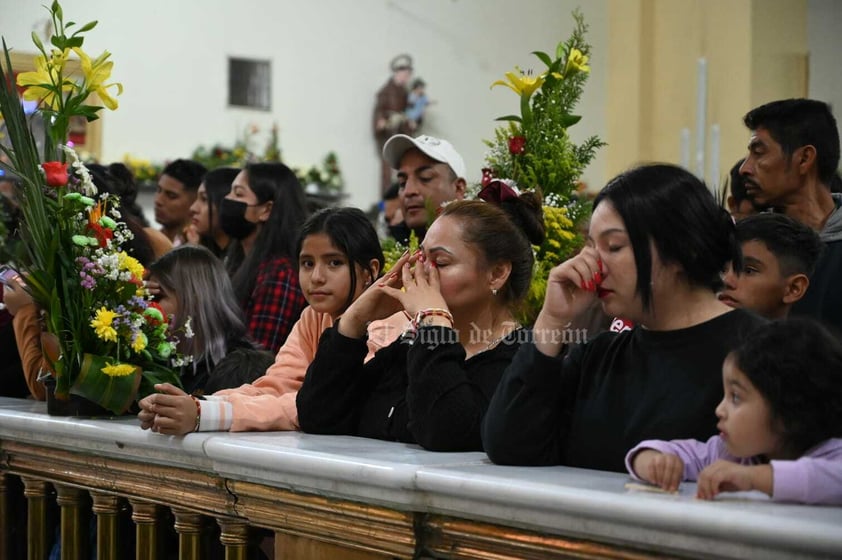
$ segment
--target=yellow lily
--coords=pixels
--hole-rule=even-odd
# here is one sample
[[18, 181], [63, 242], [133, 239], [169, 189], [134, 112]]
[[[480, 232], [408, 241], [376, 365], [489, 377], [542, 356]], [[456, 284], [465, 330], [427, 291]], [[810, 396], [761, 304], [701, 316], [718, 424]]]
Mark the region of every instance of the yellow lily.
[[71, 80], [63, 78], [63, 68], [69, 53], [67, 49], [63, 51], [54, 48], [48, 61], [45, 55], [38, 55], [35, 60], [35, 70], [18, 74], [17, 85], [26, 88], [23, 93], [24, 99], [30, 101], [41, 101], [54, 111], [60, 107], [63, 93], [74, 89], [75, 85]]
[[81, 48], [75, 47], [72, 49], [79, 57], [84, 78], [84, 86], [86, 91], [90, 93], [96, 93], [108, 109], [113, 110], [117, 109], [118, 103], [108, 90], [113, 87], [117, 87], [117, 95], [122, 94], [123, 88], [121, 83], [112, 83], [106, 84], [105, 81], [109, 79], [113, 68], [113, 62], [108, 60], [110, 53], [106, 50], [98, 57], [92, 60]]
[[540, 75], [535, 77], [525, 74], [519, 67], [515, 67], [518, 72], [506, 72], [505, 76], [508, 78], [508, 82], [501, 80], [494, 82], [491, 87], [502, 85], [508, 87], [520, 96], [525, 96], [528, 98], [538, 89], [539, 89], [545, 80], [545, 75]]
[[565, 69], [565, 75], [568, 75], [571, 71], [587, 73], [591, 70], [587, 64], [589, 57], [585, 55], [577, 49], [573, 48], [570, 53], [568, 59]]

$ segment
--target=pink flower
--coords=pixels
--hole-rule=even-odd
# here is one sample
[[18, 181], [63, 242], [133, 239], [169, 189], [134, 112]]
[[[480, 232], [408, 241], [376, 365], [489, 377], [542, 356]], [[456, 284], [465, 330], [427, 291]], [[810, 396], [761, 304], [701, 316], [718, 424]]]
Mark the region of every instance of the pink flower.
[[67, 164], [55, 161], [50, 162], [45, 162], [41, 165], [45, 173], [47, 185], [53, 187], [61, 187], [66, 185], [68, 181], [68, 177]]

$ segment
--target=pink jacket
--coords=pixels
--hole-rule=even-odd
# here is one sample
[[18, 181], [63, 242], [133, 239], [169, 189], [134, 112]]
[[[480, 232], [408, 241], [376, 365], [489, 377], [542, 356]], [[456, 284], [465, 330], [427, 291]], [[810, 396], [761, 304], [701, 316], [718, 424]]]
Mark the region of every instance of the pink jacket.
[[[213, 421], [219, 423], [215, 428], [205, 424], [205, 406], [203, 410], [202, 425], [204, 429], [224, 429], [230, 419], [230, 432], [299, 430], [296, 402], [297, 393], [303, 382], [306, 372], [316, 353], [321, 334], [334, 323], [328, 314], [319, 313], [307, 306], [292, 329], [286, 341], [277, 354], [274, 363], [264, 375], [250, 384], [245, 384], [237, 388], [219, 391], [210, 397], [209, 403], [219, 402], [221, 406]], [[369, 329], [369, 353], [365, 360], [370, 359], [378, 349], [387, 346], [401, 334], [403, 326], [408, 322], [401, 313], [387, 319], [373, 322]], [[230, 408], [224, 406], [222, 402], [230, 404]]]

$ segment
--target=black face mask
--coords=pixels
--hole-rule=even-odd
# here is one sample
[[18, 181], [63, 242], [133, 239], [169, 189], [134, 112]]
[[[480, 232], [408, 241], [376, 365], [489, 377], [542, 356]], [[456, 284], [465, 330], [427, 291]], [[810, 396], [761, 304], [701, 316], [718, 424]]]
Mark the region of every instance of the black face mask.
[[249, 205], [243, 202], [226, 198], [223, 198], [219, 206], [219, 224], [224, 233], [232, 238], [241, 240], [247, 237], [256, 230], [257, 224], [246, 219], [245, 213]]

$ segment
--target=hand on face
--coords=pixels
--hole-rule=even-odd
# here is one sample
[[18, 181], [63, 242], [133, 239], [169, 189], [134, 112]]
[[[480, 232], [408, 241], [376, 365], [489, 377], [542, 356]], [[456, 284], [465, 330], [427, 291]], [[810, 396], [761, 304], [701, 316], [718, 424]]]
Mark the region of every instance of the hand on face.
[[544, 304], [541, 313], [545, 322], [556, 328], [565, 326], [588, 308], [593, 302], [602, 281], [602, 265], [598, 252], [592, 247], [584, 247], [580, 253], [552, 269], [549, 274]]
[[192, 397], [180, 389], [168, 383], [154, 385], [158, 393], [152, 394], [137, 402], [141, 409], [138, 415], [142, 429], [150, 429], [155, 432], [167, 435], [183, 435], [192, 431], [196, 428], [197, 416], [197, 407]]
[[442, 296], [439, 281], [439, 274], [434, 262], [427, 262], [422, 252], [418, 250], [415, 254], [411, 255], [401, 264], [402, 259], [395, 265], [395, 273], [400, 275], [403, 290], [384, 284], [382, 289], [389, 295], [399, 301], [405, 311], [414, 317], [419, 310], [434, 308], [447, 309], [448, 305]]
[[388, 317], [402, 309], [401, 303], [385, 290], [389, 288], [400, 290], [402, 286], [398, 272], [409, 260], [410, 256], [407, 250], [395, 264], [392, 271], [366, 289], [346, 310], [343, 314], [338, 329], [342, 335], [352, 338], [361, 338], [366, 333], [366, 326], [368, 322]]

